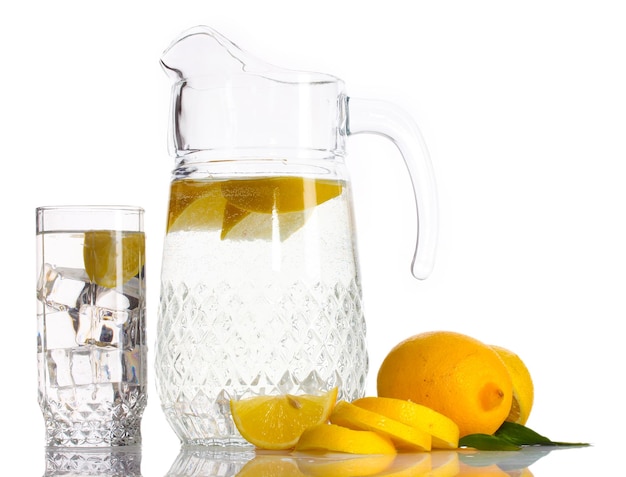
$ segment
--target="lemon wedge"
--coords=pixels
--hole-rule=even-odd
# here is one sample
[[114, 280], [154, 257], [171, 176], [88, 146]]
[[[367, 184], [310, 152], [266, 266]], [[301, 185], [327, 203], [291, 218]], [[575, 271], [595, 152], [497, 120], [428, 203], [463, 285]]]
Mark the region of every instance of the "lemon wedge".
[[291, 449], [295, 446], [303, 432], [308, 428], [317, 424], [327, 422], [335, 404], [338, 390], [334, 388], [329, 391], [320, 395], [305, 394], [301, 395], [257, 396], [240, 400], [231, 400], [230, 405], [233, 420], [238, 430], [245, 439], [260, 449], [279, 450]]

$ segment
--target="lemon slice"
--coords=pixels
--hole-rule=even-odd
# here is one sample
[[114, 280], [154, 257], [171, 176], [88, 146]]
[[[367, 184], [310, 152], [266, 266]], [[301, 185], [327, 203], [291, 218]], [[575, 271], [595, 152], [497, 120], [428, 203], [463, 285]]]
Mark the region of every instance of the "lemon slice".
[[417, 428], [412, 427], [378, 413], [367, 410], [345, 401], [341, 401], [337, 403], [330, 417], [330, 422], [335, 424], [353, 429], [367, 430], [381, 433], [389, 437], [399, 449], [412, 450], [427, 451], [431, 450], [432, 442], [431, 435]]
[[296, 451], [336, 452], [355, 454], [395, 454], [396, 450], [394, 445], [388, 437], [379, 433], [367, 430], [356, 430], [338, 425], [328, 424], [320, 424], [308, 428], [303, 432], [295, 448]]
[[441, 414], [425, 406], [406, 400], [392, 398], [376, 397], [366, 397], [357, 400], [351, 403], [357, 406], [383, 415], [407, 425], [420, 429], [432, 436], [432, 448], [443, 449], [453, 449], [458, 447], [459, 433], [459, 428], [452, 420]]
[[240, 400], [231, 400], [230, 405], [233, 420], [238, 430], [245, 439], [260, 449], [284, 450], [293, 448], [305, 429], [314, 425], [326, 422], [333, 409], [338, 391], [336, 387], [322, 395], [300, 395], [258, 396]]
[[145, 235], [141, 232], [126, 232], [103, 230], [85, 232], [84, 237], [83, 255], [85, 270], [90, 280], [100, 286], [112, 288], [122, 285], [138, 274], [145, 261]]

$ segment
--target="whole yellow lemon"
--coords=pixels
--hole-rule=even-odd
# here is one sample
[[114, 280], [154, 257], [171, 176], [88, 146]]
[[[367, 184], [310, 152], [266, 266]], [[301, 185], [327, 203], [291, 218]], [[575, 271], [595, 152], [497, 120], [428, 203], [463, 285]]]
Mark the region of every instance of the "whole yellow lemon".
[[415, 335], [399, 343], [388, 353], [379, 370], [377, 378], [377, 391], [379, 396], [408, 400], [429, 407], [454, 421], [459, 427], [460, 437], [475, 433], [493, 434], [507, 418], [511, 409], [512, 399], [512, 380], [505, 364], [493, 348], [470, 336], [450, 331], [433, 331]]

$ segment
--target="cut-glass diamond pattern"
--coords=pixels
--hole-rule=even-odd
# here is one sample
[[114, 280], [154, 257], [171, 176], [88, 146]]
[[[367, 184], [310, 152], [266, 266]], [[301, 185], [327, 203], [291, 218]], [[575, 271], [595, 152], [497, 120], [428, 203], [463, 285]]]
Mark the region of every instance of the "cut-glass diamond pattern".
[[[256, 291], [254, 282], [238, 287], [247, 292], [246, 301], [233, 289], [222, 283], [211, 292], [205, 288], [188, 290], [183, 284], [177, 290], [167, 283], [163, 284], [157, 337], [156, 366], [159, 393], [166, 417], [183, 442], [193, 444], [235, 444], [243, 442], [232, 424], [228, 403], [230, 399], [265, 394], [318, 392], [323, 389], [338, 386], [340, 399], [356, 399], [363, 394], [368, 364], [359, 284], [354, 280], [346, 285], [338, 284], [330, 288], [318, 284], [311, 286], [298, 282], [288, 288], [289, 293], [281, 295], [273, 285]], [[250, 301], [250, 290], [256, 293]]]

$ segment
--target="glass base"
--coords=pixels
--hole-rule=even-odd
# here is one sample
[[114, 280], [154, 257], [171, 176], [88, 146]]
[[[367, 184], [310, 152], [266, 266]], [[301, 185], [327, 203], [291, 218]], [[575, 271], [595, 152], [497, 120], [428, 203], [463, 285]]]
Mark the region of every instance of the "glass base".
[[115, 424], [89, 421], [85, 421], [77, 423], [72, 423], [55, 420], [46, 420], [46, 445], [50, 448], [102, 448], [119, 447], [140, 446], [142, 441], [140, 425], [133, 426], [129, 426], [125, 423], [117, 423]]
[[[70, 398], [63, 400], [41, 400], [40, 403], [46, 425], [46, 445], [50, 447], [86, 447], [90, 448], [105, 447], [137, 446], [141, 444], [141, 420], [146, 401], [146, 396], [144, 392], [138, 395], [131, 405], [116, 400], [112, 403], [106, 401], [99, 403]], [[71, 393], [76, 393], [76, 389], [72, 389]]]
[[254, 449], [254, 446], [241, 437], [229, 437], [227, 438], [198, 438], [185, 440], [181, 443], [184, 448], [191, 448], [195, 447], [208, 448], [214, 448], [215, 451], [233, 450], [238, 451]]

